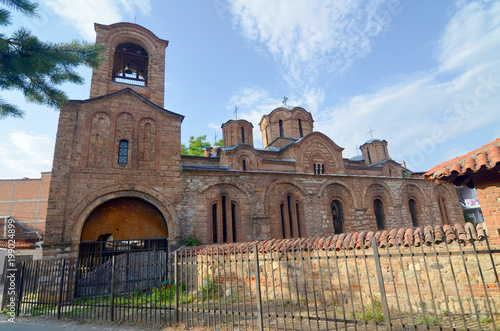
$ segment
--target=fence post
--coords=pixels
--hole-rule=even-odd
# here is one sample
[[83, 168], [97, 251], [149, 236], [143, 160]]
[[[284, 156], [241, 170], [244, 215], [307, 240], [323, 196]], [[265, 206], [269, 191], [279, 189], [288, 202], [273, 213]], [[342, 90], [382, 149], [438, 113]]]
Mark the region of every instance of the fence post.
[[178, 273], [178, 254], [176, 250], [174, 253], [174, 289], [175, 293], [174, 300], [175, 300], [174, 307], [175, 315], [174, 313], [176, 325], [179, 321], [179, 294]]
[[381, 301], [384, 313], [385, 325], [387, 330], [391, 330], [391, 324], [389, 312], [386, 295], [383, 277], [382, 273], [381, 268], [380, 258], [378, 250], [378, 244], [375, 237], [372, 237], [372, 245], [378, 281], [381, 297]]
[[[22, 264], [19, 279], [19, 286], [17, 302], [16, 313], [16, 317], [18, 317], [20, 313], [20, 309], [22, 297], [23, 287], [23, 279], [25, 266], [25, 262], [22, 262]], [[5, 291], [3, 295], [5, 296], [8, 294]]]
[[64, 273], [65, 269], [66, 259], [63, 259], [62, 261], [61, 274], [61, 279], [60, 281], [58, 302], [57, 311], [57, 319], [60, 319], [60, 315], [62, 302], [62, 296], [64, 284]]
[[263, 331], [263, 318], [262, 305], [261, 296], [260, 275], [259, 264], [257, 246], [254, 243], [253, 248], [254, 255], [255, 273], [256, 282], [257, 308], [259, 324], [259, 331]]
[[113, 323], [114, 319], [114, 288], [115, 270], [115, 255], [113, 255], [112, 257], [112, 261], [111, 280], [111, 300], [110, 307], [111, 311], [110, 312], [110, 319]]

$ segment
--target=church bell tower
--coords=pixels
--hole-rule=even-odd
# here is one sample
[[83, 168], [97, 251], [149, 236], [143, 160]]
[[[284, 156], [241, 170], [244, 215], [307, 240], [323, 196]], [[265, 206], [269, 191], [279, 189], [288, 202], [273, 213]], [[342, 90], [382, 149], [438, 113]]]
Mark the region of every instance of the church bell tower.
[[93, 70], [91, 85], [90, 98], [102, 96], [129, 87], [162, 108], [164, 103], [165, 50], [168, 45], [168, 41], [159, 38], [150, 31], [138, 25], [130, 23], [118, 23], [110, 25], [104, 25], [95, 23], [96, 43], [106, 44], [106, 49], [103, 55], [105, 59], [101, 65]]

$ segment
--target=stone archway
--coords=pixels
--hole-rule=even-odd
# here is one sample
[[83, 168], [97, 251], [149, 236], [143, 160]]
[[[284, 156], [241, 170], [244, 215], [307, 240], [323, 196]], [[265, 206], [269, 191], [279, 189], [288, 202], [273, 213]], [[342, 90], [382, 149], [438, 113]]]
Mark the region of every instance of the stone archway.
[[122, 197], [110, 200], [100, 205], [92, 211], [86, 220], [82, 230], [81, 237], [81, 242], [90, 241], [122, 240], [141, 239], [168, 238], [168, 232], [165, 220], [162, 215], [154, 205], [144, 200], [133, 197]]

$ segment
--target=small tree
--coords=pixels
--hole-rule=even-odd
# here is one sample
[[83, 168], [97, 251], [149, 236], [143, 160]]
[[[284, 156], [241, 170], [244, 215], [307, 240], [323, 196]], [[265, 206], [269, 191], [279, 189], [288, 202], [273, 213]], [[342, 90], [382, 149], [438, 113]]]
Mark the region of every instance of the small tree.
[[[9, 90], [18, 90], [22, 91], [27, 101], [46, 105], [59, 109], [67, 100], [66, 94], [56, 87], [66, 82], [81, 84], [85, 81], [74, 69], [81, 64], [91, 67], [97, 67], [102, 61], [101, 53], [106, 46], [74, 40], [69, 43], [61, 43], [43, 42], [25, 28], [20, 28], [9, 37], [0, 32], [0, 89]], [[28, 17], [38, 18], [37, 9], [38, 5], [28, 0], [0, 0], [0, 3], [9, 8], [20, 12]], [[7, 102], [0, 98], [0, 119], [10, 116], [15, 117], [23, 117], [24, 112], [16, 106]], [[10, 10], [0, 7], [0, 26], [8, 26], [12, 24]]]
[[[181, 148], [181, 154], [184, 155], [199, 156], [203, 156], [206, 149], [210, 148], [211, 144], [206, 141], [206, 135], [204, 135], [196, 138], [193, 136], [190, 137], [188, 147], [182, 143]], [[214, 146], [218, 147], [222, 147], [223, 141], [221, 138], [220, 140], [215, 142]]]

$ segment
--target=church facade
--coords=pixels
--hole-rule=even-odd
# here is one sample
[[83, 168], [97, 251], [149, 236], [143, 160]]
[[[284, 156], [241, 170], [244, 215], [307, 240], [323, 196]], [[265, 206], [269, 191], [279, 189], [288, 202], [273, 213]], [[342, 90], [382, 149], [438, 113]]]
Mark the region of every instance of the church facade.
[[163, 108], [166, 40], [160, 39], [147, 29], [131, 23], [118, 23], [109, 26], [96, 24], [97, 42], [107, 44], [106, 59], [93, 73], [89, 100], [69, 101], [61, 110], [58, 128], [49, 196], [44, 242], [44, 256], [49, 257], [76, 256], [81, 242], [98, 241], [167, 238], [170, 248], [179, 247], [187, 236], [197, 237], [204, 243], [238, 242], [268, 239], [325, 236], [346, 232], [422, 226], [463, 222], [462, 210], [453, 187], [409, 177], [409, 170], [390, 158], [387, 140], [371, 139], [360, 147], [362, 155], [349, 159], [343, 158], [341, 148], [327, 136], [314, 130], [312, 114], [300, 107], [279, 107], [263, 117], [259, 124], [264, 148], [254, 148], [253, 124], [245, 120], [230, 120], [222, 125], [223, 147], [211, 148], [201, 157], [181, 155], [181, 126], [184, 116]]

